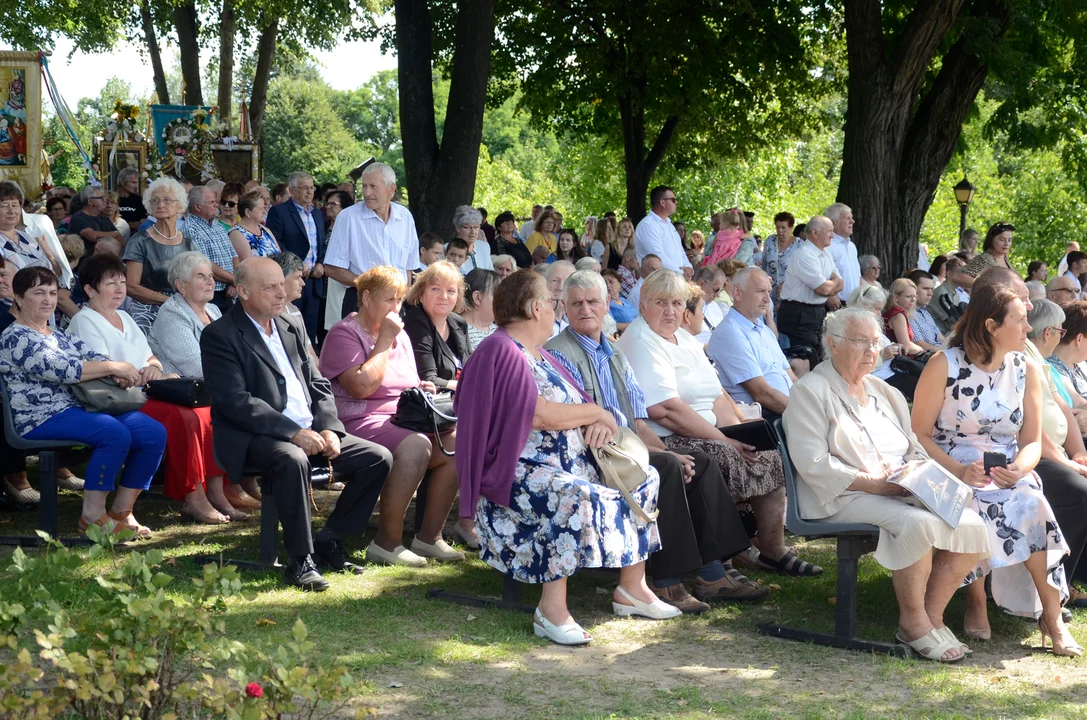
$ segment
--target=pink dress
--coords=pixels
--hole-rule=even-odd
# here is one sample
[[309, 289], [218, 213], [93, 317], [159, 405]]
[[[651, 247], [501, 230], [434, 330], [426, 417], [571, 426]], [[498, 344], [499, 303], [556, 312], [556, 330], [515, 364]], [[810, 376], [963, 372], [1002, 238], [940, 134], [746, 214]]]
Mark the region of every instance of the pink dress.
[[320, 372], [330, 380], [339, 418], [348, 432], [360, 438], [375, 442], [394, 452], [403, 439], [414, 433], [391, 423], [391, 418], [395, 414], [400, 394], [403, 390], [420, 385], [411, 343], [406, 333], [401, 330], [390, 351], [384, 380], [370, 396], [364, 399], [355, 398], [346, 391], [338, 379], [341, 374], [358, 365], [365, 363], [373, 349], [376, 340], [355, 321], [356, 313], [352, 313], [332, 326], [323, 342], [319, 363]]

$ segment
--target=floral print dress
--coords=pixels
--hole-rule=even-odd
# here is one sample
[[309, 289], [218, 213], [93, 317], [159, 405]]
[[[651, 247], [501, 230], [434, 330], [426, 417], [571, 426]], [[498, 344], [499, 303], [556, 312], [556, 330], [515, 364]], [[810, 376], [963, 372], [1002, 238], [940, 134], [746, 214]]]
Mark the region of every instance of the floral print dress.
[[[964, 583], [968, 584], [992, 570], [992, 591], [995, 602], [1009, 613], [1029, 617], [1040, 617], [1041, 604], [1031, 576], [1023, 563], [1033, 552], [1047, 553], [1048, 583], [1059, 590], [1063, 602], [1069, 595], [1062, 559], [1069, 551], [1051, 508], [1043, 494], [1039, 477], [1032, 471], [1011, 488], [1001, 489], [993, 485], [975, 490], [971, 507], [979, 513], [989, 532], [991, 556], [968, 575]], [[961, 347], [942, 351], [948, 361], [948, 375], [944, 401], [935, 425], [933, 439], [953, 459], [964, 464], [982, 460], [985, 452], [1002, 452], [1012, 461], [1018, 452], [1017, 435], [1022, 426], [1026, 376], [1026, 359], [1022, 352], [1009, 353], [1000, 367], [991, 374], [968, 362]]]
[[[626, 567], [645, 560], [661, 547], [657, 524], [640, 521], [618, 491], [603, 486], [588, 449], [583, 444], [577, 430], [545, 431], [532, 429], [520, 456], [508, 508], [480, 497], [475, 514], [481, 545], [481, 558], [495, 568], [523, 583], [551, 582], [571, 575], [581, 567]], [[522, 347], [522, 352], [530, 366], [541, 396], [552, 402], [582, 403], [582, 396], [546, 360], [538, 361]], [[657, 507], [659, 476], [652, 467], [648, 479], [631, 494], [650, 513]]]

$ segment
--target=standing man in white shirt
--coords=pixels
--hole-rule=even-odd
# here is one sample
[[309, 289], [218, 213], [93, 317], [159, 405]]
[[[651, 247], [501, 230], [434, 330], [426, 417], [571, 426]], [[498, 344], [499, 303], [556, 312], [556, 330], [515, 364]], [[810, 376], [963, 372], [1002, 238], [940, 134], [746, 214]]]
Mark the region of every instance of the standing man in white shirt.
[[343, 210], [337, 217], [324, 259], [326, 273], [330, 280], [328, 291], [325, 318], [326, 329], [350, 312], [357, 311], [357, 293], [353, 283], [357, 276], [376, 266], [387, 265], [400, 269], [410, 284], [410, 272], [420, 269], [418, 233], [412, 215], [405, 206], [391, 201], [397, 188], [395, 174], [389, 164], [373, 163], [365, 169], [360, 179], [364, 201]]
[[787, 336], [794, 346], [811, 346], [815, 353], [813, 366], [822, 360], [821, 338], [824, 319], [828, 311], [840, 307], [841, 303], [838, 297], [843, 284], [829, 250], [834, 231], [832, 222], [825, 216], [814, 216], [807, 225], [808, 241], [800, 241], [787, 269], [781, 288], [782, 301], [779, 312], [778, 325], [780, 333]]
[[539, 204], [534, 204], [532, 208], [530, 220], [523, 223], [519, 231], [521, 239], [526, 239], [535, 231], [535, 222], [543, 211], [544, 207]]
[[661, 185], [653, 188], [650, 193], [651, 212], [638, 223], [635, 232], [635, 248], [639, 264], [647, 254], [656, 254], [660, 259], [663, 267], [683, 274], [686, 279], [690, 280], [693, 274], [693, 269], [684, 249], [678, 233], [669, 218], [676, 212], [678, 202], [674, 190], [670, 187]]
[[847, 206], [841, 203], [834, 203], [825, 210], [824, 214], [833, 224], [833, 235], [829, 251], [843, 282], [843, 287], [838, 296], [843, 303], [848, 296], [860, 283], [861, 274], [857, 249], [851, 238], [854, 222], [852, 210]]

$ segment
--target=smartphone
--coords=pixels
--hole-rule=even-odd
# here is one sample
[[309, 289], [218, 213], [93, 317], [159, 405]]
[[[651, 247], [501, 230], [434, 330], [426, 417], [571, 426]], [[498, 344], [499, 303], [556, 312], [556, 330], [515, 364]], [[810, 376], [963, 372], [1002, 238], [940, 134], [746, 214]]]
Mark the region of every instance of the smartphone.
[[996, 467], [1006, 468], [1008, 464], [1008, 459], [1005, 453], [993, 452], [985, 452], [983, 459], [985, 474], [989, 476], [991, 468]]

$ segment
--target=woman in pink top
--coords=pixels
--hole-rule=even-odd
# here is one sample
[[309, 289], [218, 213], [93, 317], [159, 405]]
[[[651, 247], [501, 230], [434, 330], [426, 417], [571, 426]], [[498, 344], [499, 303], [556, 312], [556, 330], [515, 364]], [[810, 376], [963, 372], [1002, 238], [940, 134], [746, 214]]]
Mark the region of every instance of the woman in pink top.
[[[463, 554], [449, 546], [440, 535], [457, 492], [459, 483], [453, 459], [434, 448], [433, 437], [396, 426], [391, 422], [402, 391], [416, 386], [433, 393], [437, 390], [432, 383], [419, 381], [412, 346], [398, 314], [407, 289], [401, 270], [379, 265], [356, 278], [360, 310], [332, 326], [322, 347], [319, 365], [322, 374], [330, 379], [339, 417], [349, 433], [385, 446], [393, 453], [394, 465], [380, 496], [380, 517], [378, 534], [366, 551], [368, 561], [413, 566], [427, 565], [426, 557], [438, 560], [463, 560]], [[421, 532], [414, 539], [410, 550], [401, 544], [405, 512], [426, 471], [431, 471]], [[455, 445], [455, 431], [442, 436], [443, 446], [451, 451]]]

